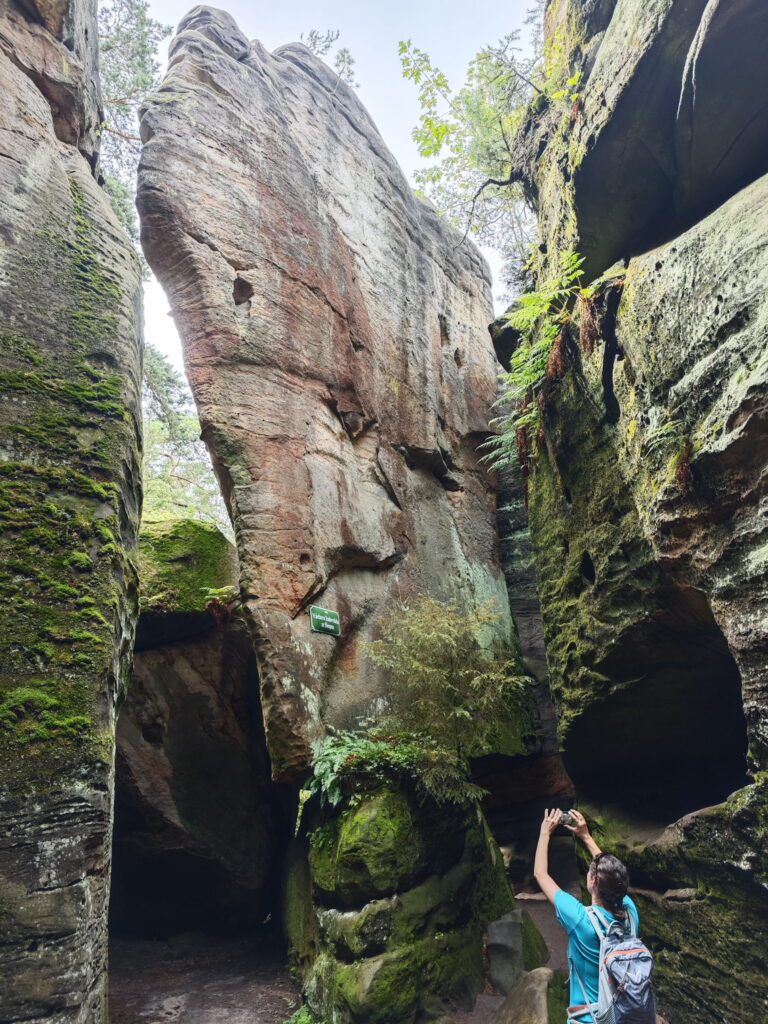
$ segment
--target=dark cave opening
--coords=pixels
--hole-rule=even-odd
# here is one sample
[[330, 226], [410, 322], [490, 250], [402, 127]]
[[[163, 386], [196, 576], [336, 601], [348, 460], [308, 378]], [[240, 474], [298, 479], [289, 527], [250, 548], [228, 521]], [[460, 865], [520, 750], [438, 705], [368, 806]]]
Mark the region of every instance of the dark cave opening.
[[118, 718], [109, 928], [111, 939], [167, 941], [178, 935], [233, 936], [271, 932], [270, 923], [279, 920], [282, 862], [292, 832], [296, 801], [294, 787], [273, 783], [264, 734], [255, 657], [243, 624], [236, 620], [216, 624], [208, 615], [206, 624], [166, 622], [164, 631], [154, 622], [139, 630], [132, 678]]
[[565, 740], [565, 763], [580, 796], [586, 803], [615, 810], [618, 816], [651, 824], [665, 825], [693, 811], [719, 803], [749, 781], [746, 764], [747, 736], [738, 667], [702, 593], [689, 588], [672, 588], [664, 596], [660, 613], [623, 634], [609, 655], [595, 668], [606, 681], [607, 694], [583, 710]]

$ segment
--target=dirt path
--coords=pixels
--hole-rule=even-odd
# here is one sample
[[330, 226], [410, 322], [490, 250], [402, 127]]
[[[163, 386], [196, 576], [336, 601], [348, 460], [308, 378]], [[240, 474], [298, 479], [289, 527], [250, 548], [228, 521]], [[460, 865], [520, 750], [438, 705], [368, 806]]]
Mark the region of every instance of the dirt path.
[[110, 1024], [283, 1024], [300, 1004], [298, 990], [284, 966], [284, 953], [279, 944], [269, 938], [251, 939], [216, 939], [188, 936], [171, 944], [158, 941], [113, 941], [110, 951]]
[[[299, 991], [286, 969], [283, 945], [272, 937], [215, 939], [192, 934], [168, 942], [145, 940], [114, 940], [110, 947], [110, 1024], [283, 1024], [300, 1005]], [[502, 997], [488, 993], [480, 995], [473, 1012], [456, 1014], [453, 1024], [490, 1024], [503, 1001]], [[526, 900], [525, 905], [548, 940], [556, 935], [557, 924], [544, 919], [551, 908]], [[547, 925], [553, 926], [549, 936]]]

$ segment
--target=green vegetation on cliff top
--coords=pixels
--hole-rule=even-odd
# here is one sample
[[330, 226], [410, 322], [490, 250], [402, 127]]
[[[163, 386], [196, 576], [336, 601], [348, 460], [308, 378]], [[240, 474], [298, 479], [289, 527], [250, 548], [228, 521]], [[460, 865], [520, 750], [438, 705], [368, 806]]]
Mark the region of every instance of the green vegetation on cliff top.
[[141, 610], [159, 613], [204, 611], [213, 590], [234, 597], [237, 584], [235, 550], [215, 525], [198, 520], [185, 518], [152, 520], [144, 517], [139, 540], [139, 570], [141, 589]]

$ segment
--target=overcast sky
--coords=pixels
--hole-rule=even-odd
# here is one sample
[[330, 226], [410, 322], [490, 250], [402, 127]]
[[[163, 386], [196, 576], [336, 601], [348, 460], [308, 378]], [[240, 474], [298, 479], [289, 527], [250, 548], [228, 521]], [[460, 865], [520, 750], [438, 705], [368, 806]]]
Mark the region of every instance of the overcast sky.
[[[475, 4], [460, 0], [392, 0], [373, 4], [360, 0], [288, 0], [259, 4], [233, 0], [226, 7], [249, 38], [257, 38], [270, 50], [294, 40], [311, 29], [339, 29], [338, 45], [347, 46], [354, 57], [359, 96], [409, 179], [420, 162], [410, 134], [419, 114], [415, 85], [402, 79], [397, 43], [404, 38], [426, 51], [455, 87], [462, 83], [467, 64], [480, 48], [519, 28], [525, 41], [529, 32], [523, 21], [531, 0], [509, 0], [502, 4]], [[153, 279], [145, 288], [145, 337], [171, 358], [175, 365], [182, 368], [180, 347], [162, 290]], [[151, 16], [174, 27], [191, 6], [189, 0], [150, 0]]]

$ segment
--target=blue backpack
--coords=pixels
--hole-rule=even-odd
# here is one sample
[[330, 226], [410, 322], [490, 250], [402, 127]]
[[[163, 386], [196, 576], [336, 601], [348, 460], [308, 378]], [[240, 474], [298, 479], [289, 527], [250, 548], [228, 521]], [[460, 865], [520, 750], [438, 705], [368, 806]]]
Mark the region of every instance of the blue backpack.
[[633, 917], [627, 913], [627, 932], [619, 921], [606, 922], [598, 908], [593, 906], [585, 908], [600, 943], [597, 1003], [589, 1003], [584, 985], [575, 968], [571, 965], [585, 999], [584, 1005], [568, 1008], [569, 1022], [587, 1013], [591, 1014], [595, 1024], [656, 1024], [656, 1006], [652, 986], [653, 958], [646, 946], [635, 934]]

